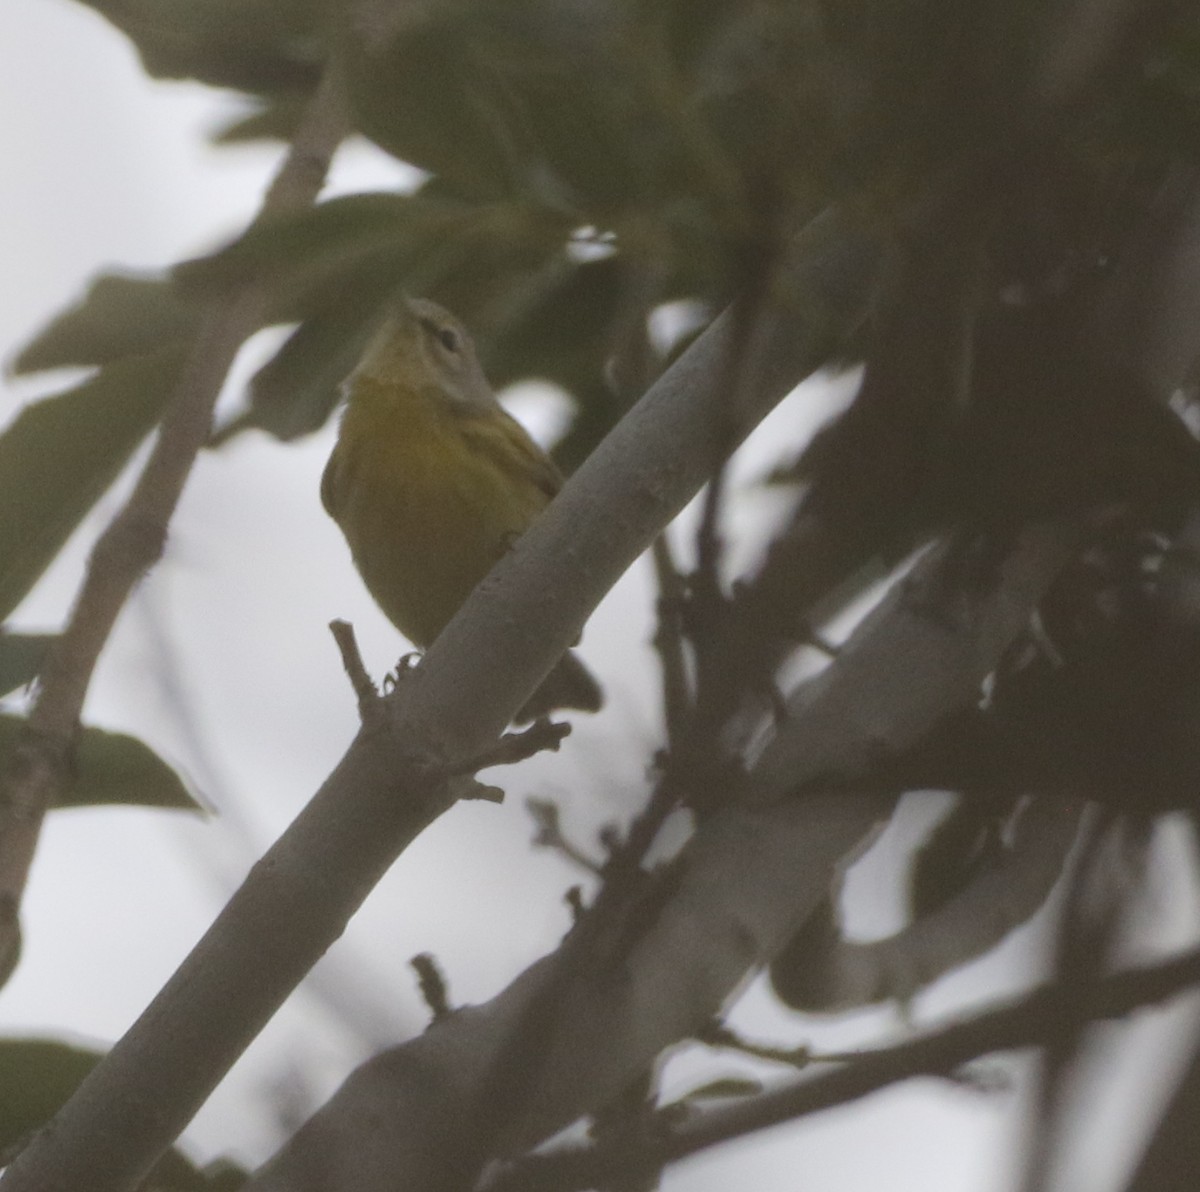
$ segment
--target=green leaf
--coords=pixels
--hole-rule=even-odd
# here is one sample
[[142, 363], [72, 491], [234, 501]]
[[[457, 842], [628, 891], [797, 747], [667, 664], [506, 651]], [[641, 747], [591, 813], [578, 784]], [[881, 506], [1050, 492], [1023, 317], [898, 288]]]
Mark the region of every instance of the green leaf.
[[[352, 369], [382, 308], [400, 288], [437, 299], [458, 312], [483, 339], [490, 329], [475, 318], [480, 311], [505, 326], [546, 287], [540, 276], [549, 270], [557, 278], [564, 272], [562, 246], [569, 228], [560, 214], [522, 203], [469, 204], [447, 198], [434, 186], [416, 195], [364, 194], [335, 199], [299, 216], [260, 224], [214, 256], [185, 264], [176, 272], [185, 288], [217, 291], [251, 277], [265, 278], [278, 294], [274, 318], [301, 324], [251, 383], [251, 407], [214, 436], [214, 446], [253, 426], [287, 441], [322, 426], [339, 398], [339, 386]], [[599, 344], [603, 328], [592, 337]]]
[[658, 191], [661, 177], [676, 171], [681, 140], [660, 99], [676, 81], [663, 78], [644, 88], [634, 66], [650, 53], [651, 43], [612, 9], [534, 0], [511, 0], [504, 4], [446, 5], [394, 23], [389, 36], [373, 29], [352, 29], [342, 53], [359, 128], [389, 152], [438, 176], [455, 195], [476, 200], [519, 196], [577, 212], [577, 223]]
[[7, 1150], [18, 1145], [30, 1134], [53, 1116], [102, 1057], [98, 1052], [50, 1040], [34, 1039], [11, 1039], [0, 1041], [0, 1149]]
[[255, 426], [287, 442], [322, 427], [340, 398], [340, 386], [358, 361], [372, 329], [377, 325], [385, 295], [361, 286], [347, 296], [346, 301], [305, 321], [289, 338], [275, 356], [255, 376], [251, 384], [251, 409], [237, 421], [237, 430]]
[[249, 1172], [225, 1159], [219, 1159], [199, 1169], [177, 1150], [173, 1150], [163, 1157], [155, 1168], [150, 1182], [156, 1192], [236, 1192], [243, 1187], [249, 1178]]
[[531, 52], [531, 36], [518, 25], [507, 30], [510, 40], [500, 64], [506, 87], [519, 100], [521, 128], [539, 172], [527, 170], [526, 187], [550, 199], [557, 192], [581, 213], [581, 221], [606, 225], [633, 209], [646, 212], [683, 187], [699, 192], [704, 179], [688, 165], [687, 152], [704, 143], [704, 132], [685, 113], [683, 89], [670, 64], [649, 38], [632, 54], [629, 43], [645, 31], [641, 27], [616, 35], [572, 36], [540, 26], [541, 43]]
[[60, 315], [20, 352], [11, 368], [18, 374], [62, 367], [106, 364], [129, 356], [142, 355], [166, 346], [182, 344], [192, 337], [200, 311], [198, 305], [167, 279], [115, 274], [99, 276], [78, 303]]
[[495, 199], [514, 193], [516, 151], [506, 126], [506, 100], [487, 64], [486, 48], [471, 36], [472, 19], [480, 9], [447, 5], [441, 11], [425, 12], [404, 23], [401, 33], [381, 45], [377, 36], [353, 28], [343, 46], [342, 60], [357, 126], [365, 135], [402, 160], [443, 177], [462, 198]]
[[[347, 345], [360, 346], [362, 328], [375, 317], [378, 306], [399, 289], [441, 300], [472, 324], [475, 309], [506, 305], [508, 292], [517, 291], [560, 251], [570, 227], [561, 214], [520, 202], [473, 205], [434, 195], [363, 194], [334, 199], [297, 216], [265, 221], [213, 256], [184, 264], [175, 271], [181, 285], [193, 291], [223, 292], [228, 286], [256, 277], [274, 291], [272, 322], [319, 321], [282, 350], [281, 380], [294, 387], [300, 363], [315, 364], [318, 343], [336, 349], [335, 357], [321, 363], [321, 377], [314, 377], [318, 406], [329, 400], [331, 377], [351, 361]], [[271, 391], [280, 388], [269, 372], [258, 382]]]
[[221, 125], [210, 134], [209, 139], [215, 145], [228, 145], [267, 140], [291, 141], [306, 105], [304, 95], [284, 95], [256, 104], [245, 112]]
[[625, 411], [604, 380], [605, 365], [614, 348], [614, 328], [629, 290], [629, 265], [616, 255], [563, 269], [560, 260], [557, 273], [547, 270], [547, 282], [529, 298], [530, 285], [525, 285], [526, 302], [519, 302], [516, 293], [502, 305], [512, 313], [497, 335], [485, 345], [485, 369], [497, 390], [528, 377], [542, 378], [560, 386], [575, 398], [577, 413], [555, 451], [555, 458], [568, 474], [585, 458]]
[[194, 79], [211, 85], [264, 94], [315, 87], [324, 55], [322, 0], [88, 0], [84, 0], [131, 39], [148, 74], [155, 78]]
[[722, 1078], [707, 1083], [687, 1093], [682, 1099], [686, 1101], [699, 1101], [734, 1098], [743, 1098], [761, 1093], [764, 1087], [760, 1081], [747, 1078]]
[[73, 788], [59, 803], [59, 807], [111, 804], [133, 805], [199, 811], [204, 810], [189, 794], [176, 771], [141, 741], [125, 734], [111, 732], [94, 727], [85, 727], [79, 739], [77, 751], [77, 778]]
[[[60, 808], [117, 804], [188, 810], [204, 810], [189, 794], [176, 772], [144, 743], [131, 736], [85, 725], [78, 737], [75, 756], [75, 780], [71, 788], [56, 805]], [[28, 723], [22, 716], [0, 715], [0, 756], [4, 756], [16, 746]]]
[[629, 288], [629, 266], [616, 255], [582, 264], [566, 263], [561, 254], [541, 286], [520, 305], [515, 294], [505, 305], [510, 312], [503, 332], [489, 351], [486, 362], [488, 373], [497, 388], [532, 375], [554, 380], [570, 390], [581, 377], [578, 370], [581, 357], [588, 361], [584, 371], [593, 379], [599, 378], [612, 344], [613, 327]]
[[47, 650], [55, 636], [46, 634], [16, 634], [0, 629], [0, 697], [31, 683], [37, 675]]
[[914, 921], [936, 912], [961, 893], [984, 872], [999, 865], [1004, 858], [999, 809], [988, 801], [967, 798], [961, 800], [933, 829], [914, 855], [908, 877], [908, 907], [910, 916]]
[[[0, 1152], [9, 1153], [55, 1115], [104, 1056], [100, 1051], [69, 1045], [52, 1039], [0, 1039]], [[145, 1185], [161, 1192], [234, 1192], [244, 1184], [248, 1173], [233, 1164], [221, 1159], [200, 1170], [178, 1150], [171, 1150], [159, 1160]]]
[[263, 278], [281, 298], [276, 314], [277, 322], [295, 321], [328, 305], [331, 289], [341, 294], [350, 283], [398, 286], [423, 258], [432, 258], [462, 235], [479, 214], [462, 204], [411, 196], [376, 193], [339, 197], [295, 215], [262, 221], [218, 253], [180, 265], [174, 273], [186, 290], [222, 292], [228, 285]]
[[0, 438], [0, 607], [0, 619], [6, 618], [31, 588], [86, 513], [114, 480], [138, 444], [155, 425], [170, 395], [183, 360], [182, 349], [164, 349], [149, 355], [113, 362], [76, 388], [26, 407]]

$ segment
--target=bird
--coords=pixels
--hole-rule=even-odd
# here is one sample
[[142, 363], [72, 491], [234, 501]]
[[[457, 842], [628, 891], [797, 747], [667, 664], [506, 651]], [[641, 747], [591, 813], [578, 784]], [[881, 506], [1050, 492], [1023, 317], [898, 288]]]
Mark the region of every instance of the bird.
[[[551, 459], [500, 405], [485, 376], [468, 332], [454, 315], [430, 300], [405, 296], [392, 304], [387, 317], [344, 385], [346, 400], [336, 444], [320, 481], [322, 505], [342, 531], [362, 580], [381, 611], [412, 644], [422, 649], [431, 645], [471, 592], [560, 490], [564, 477]], [[514, 719], [521, 724], [558, 709], [598, 711], [603, 701], [600, 686], [579, 658], [568, 650]]]

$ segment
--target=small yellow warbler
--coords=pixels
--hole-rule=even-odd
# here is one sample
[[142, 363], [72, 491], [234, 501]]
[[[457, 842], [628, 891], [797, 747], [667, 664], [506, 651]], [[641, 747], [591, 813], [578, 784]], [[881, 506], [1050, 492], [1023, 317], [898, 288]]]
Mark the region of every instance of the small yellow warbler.
[[[321, 480], [322, 503], [344, 533], [355, 563], [372, 597], [395, 626], [418, 647], [430, 645], [473, 589], [562, 486], [562, 476], [551, 460], [499, 405], [481, 369], [471, 341], [461, 324], [443, 308], [424, 299], [402, 299], [347, 382], [348, 399], [337, 443]], [[524, 721], [557, 708], [599, 709], [602, 697], [597, 683], [576, 656], [566, 653], [518, 716]]]

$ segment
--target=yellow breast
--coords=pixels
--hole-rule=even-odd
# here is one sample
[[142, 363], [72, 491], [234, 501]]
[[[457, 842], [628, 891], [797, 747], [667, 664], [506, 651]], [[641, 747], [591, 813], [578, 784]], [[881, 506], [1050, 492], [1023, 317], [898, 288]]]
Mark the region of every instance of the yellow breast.
[[372, 596], [392, 622], [417, 646], [430, 644], [483, 576], [546, 504], [557, 485], [557, 473], [522, 429], [498, 408], [489, 414], [464, 413], [451, 407], [435, 393], [416, 391], [397, 395], [395, 387], [357, 377], [337, 443], [322, 480], [322, 499], [348, 541], [355, 562]]

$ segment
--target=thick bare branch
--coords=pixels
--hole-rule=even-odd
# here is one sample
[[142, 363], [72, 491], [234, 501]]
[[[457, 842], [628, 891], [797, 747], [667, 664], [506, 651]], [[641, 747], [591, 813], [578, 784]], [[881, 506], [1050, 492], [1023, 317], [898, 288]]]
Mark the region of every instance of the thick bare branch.
[[[832, 667], [792, 699], [789, 720], [750, 774], [750, 802], [727, 807], [705, 820], [681, 856], [654, 881], [617, 940], [601, 939], [589, 953], [587, 974], [563, 974], [562, 960], [576, 961], [569, 948], [538, 962], [489, 1004], [461, 1011], [410, 1042], [365, 1064], [253, 1182], [253, 1192], [325, 1192], [348, 1185], [365, 1192], [403, 1187], [423, 1192], [469, 1186], [474, 1173], [463, 1165], [481, 1131], [495, 1134], [502, 1150], [515, 1154], [617, 1096], [668, 1045], [694, 1035], [741, 985], [748, 973], [780, 949], [828, 892], [831, 874], [891, 810], [895, 792], [870, 790], [821, 795], [820, 776], [866, 770], [878, 747], [904, 749], [948, 709], [971, 697], [1077, 544], [1079, 527], [1063, 522], [1031, 532], [1005, 568], [1002, 581], [957, 628], [929, 616], [927, 584], [937, 584], [942, 559], [930, 556], [907, 585], [898, 586], [866, 621]], [[478, 1095], [533, 1007], [546, 1005], [546, 988], [554, 988], [553, 1022], [540, 1024], [544, 1053], [530, 1066], [521, 1102], [479, 1107]], [[794, 799], [785, 796], [810, 782], [815, 793]]]
[[[315, 961], [341, 933], [349, 917], [401, 850], [455, 798], [444, 777], [448, 769], [485, 751], [572, 641], [598, 600], [703, 483], [727, 442], [717, 430], [722, 397], [716, 386], [717, 364], [729, 349], [730, 321], [723, 316], [683, 355], [582, 467], [551, 506], [473, 594], [415, 671], [388, 697], [389, 721], [363, 731], [305, 811], [259, 864], [166, 987], [55, 1118], [0, 1178], [3, 1191], [124, 1192], [138, 1181]], [[763, 353], [758, 360], [743, 435], [799, 380], [824, 361], [833, 335], [863, 309], [876, 256], [872, 241], [823, 218], [799, 239], [791, 273], [792, 292], [783, 292], [763, 324]]]

